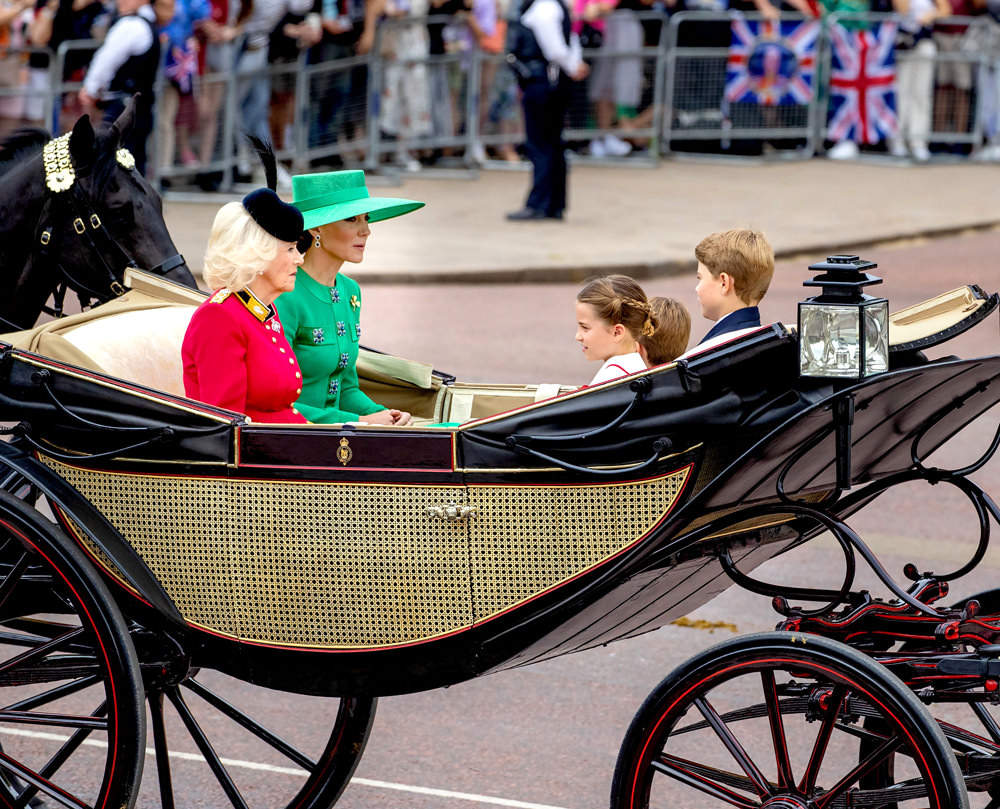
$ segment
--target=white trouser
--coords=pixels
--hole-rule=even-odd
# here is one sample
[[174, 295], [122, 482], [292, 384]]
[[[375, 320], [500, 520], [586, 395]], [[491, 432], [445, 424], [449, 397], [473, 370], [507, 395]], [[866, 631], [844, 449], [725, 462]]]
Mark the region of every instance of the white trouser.
[[935, 45], [932, 39], [928, 38], [918, 42], [915, 47], [904, 55], [898, 54], [896, 82], [897, 107], [899, 122], [899, 135], [907, 141], [911, 149], [926, 148], [931, 127], [931, 119], [933, 96], [934, 66]]

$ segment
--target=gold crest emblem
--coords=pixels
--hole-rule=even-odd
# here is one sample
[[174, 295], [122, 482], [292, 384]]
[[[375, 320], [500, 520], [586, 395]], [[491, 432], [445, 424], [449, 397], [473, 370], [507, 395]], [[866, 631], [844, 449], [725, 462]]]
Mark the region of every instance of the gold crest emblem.
[[337, 459], [344, 465], [350, 462], [353, 457], [353, 452], [349, 445], [349, 440], [345, 437], [340, 438], [340, 445], [336, 453]]

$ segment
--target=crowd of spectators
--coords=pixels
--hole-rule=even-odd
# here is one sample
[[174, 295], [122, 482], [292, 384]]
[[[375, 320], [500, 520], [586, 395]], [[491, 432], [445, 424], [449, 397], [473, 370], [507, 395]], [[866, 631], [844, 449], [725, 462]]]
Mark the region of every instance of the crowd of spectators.
[[[156, 165], [173, 173], [186, 168], [209, 188], [220, 176], [205, 170], [221, 153], [220, 125], [227, 81], [236, 77], [237, 127], [271, 139], [279, 151], [294, 144], [296, 67], [303, 52], [309, 64], [346, 64], [310, 84], [308, 145], [365, 144], [367, 63], [361, 58], [377, 46], [383, 59], [379, 122], [386, 158], [410, 171], [439, 158], [465, 157], [466, 98], [475, 95], [477, 131], [487, 134], [493, 158], [520, 161], [514, 142], [521, 125], [515, 78], [498, 60], [484, 62], [478, 88], [468, 88], [470, 49], [501, 55], [512, 0], [153, 0], [164, 74], [156, 100]], [[833, 12], [896, 11], [907, 23], [903, 31], [919, 33], [913, 52], [921, 57], [907, 67], [907, 53], [900, 60], [902, 138], [885, 145], [892, 152], [927, 158], [927, 131], [969, 133], [977, 113], [985, 123], [987, 144], [1000, 141], [995, 88], [983, 87], [963, 54], [969, 52], [967, 25], [934, 25], [935, 17], [991, 14], [1000, 19], [1000, 0], [572, 0], [568, 0], [577, 33], [595, 69], [576, 91], [570, 110], [570, 126], [596, 129], [598, 136], [577, 146], [595, 156], [623, 156], [645, 144], [631, 132], [651, 126], [654, 90], [653, 60], [635, 56], [636, 49], [658, 45], [667, 19], [674, 12], [743, 9], [774, 17], [784, 9], [819, 16]], [[0, 136], [25, 125], [51, 128], [52, 118], [44, 103], [51, 56], [64, 42], [101, 41], [117, 17], [119, 0], [0, 0]], [[681, 91], [690, 84], [711, 103], [677, 96], [672, 114], [691, 116], [685, 105], [717, 110], [724, 76], [698, 59], [678, 62], [675, 86]], [[729, 37], [727, 22], [685, 23], [677, 45], [726, 47]], [[94, 44], [68, 50], [61, 77], [64, 82], [82, 82], [94, 56]], [[61, 102], [60, 126], [68, 128], [85, 108], [78, 95], [66, 93]], [[490, 156], [484, 143], [474, 142], [470, 158], [480, 162]], [[238, 154], [236, 175], [249, 173], [250, 155]], [[956, 55], [953, 61], [922, 62], [936, 53]], [[386, 19], [394, 22], [376, 37], [376, 29]], [[420, 147], [429, 140], [438, 146], [433, 152]], [[339, 149], [336, 161], [353, 156]], [[978, 144], [961, 144], [969, 152]]]

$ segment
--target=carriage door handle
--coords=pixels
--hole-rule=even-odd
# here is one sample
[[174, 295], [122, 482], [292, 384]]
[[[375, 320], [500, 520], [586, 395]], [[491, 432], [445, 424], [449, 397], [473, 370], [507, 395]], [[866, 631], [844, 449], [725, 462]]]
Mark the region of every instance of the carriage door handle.
[[433, 519], [441, 520], [449, 522], [462, 522], [470, 519], [476, 517], [478, 513], [475, 507], [467, 505], [458, 505], [453, 502], [451, 502], [446, 505], [434, 505], [425, 507], [425, 514]]

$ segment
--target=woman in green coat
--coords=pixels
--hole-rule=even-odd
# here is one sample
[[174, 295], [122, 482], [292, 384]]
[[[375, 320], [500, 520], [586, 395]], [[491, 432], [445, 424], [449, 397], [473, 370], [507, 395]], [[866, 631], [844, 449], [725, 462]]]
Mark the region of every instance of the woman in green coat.
[[413, 421], [409, 413], [383, 408], [360, 390], [356, 367], [360, 336], [361, 293], [358, 284], [340, 271], [344, 263], [361, 263], [370, 231], [369, 223], [405, 214], [424, 206], [422, 202], [400, 199], [370, 197], [362, 171], [342, 171], [293, 176], [293, 204], [302, 212], [309, 243], [293, 291], [285, 293], [274, 303], [303, 374], [302, 393], [295, 407], [311, 423], [337, 423], [358, 421], [374, 424], [404, 426]]

